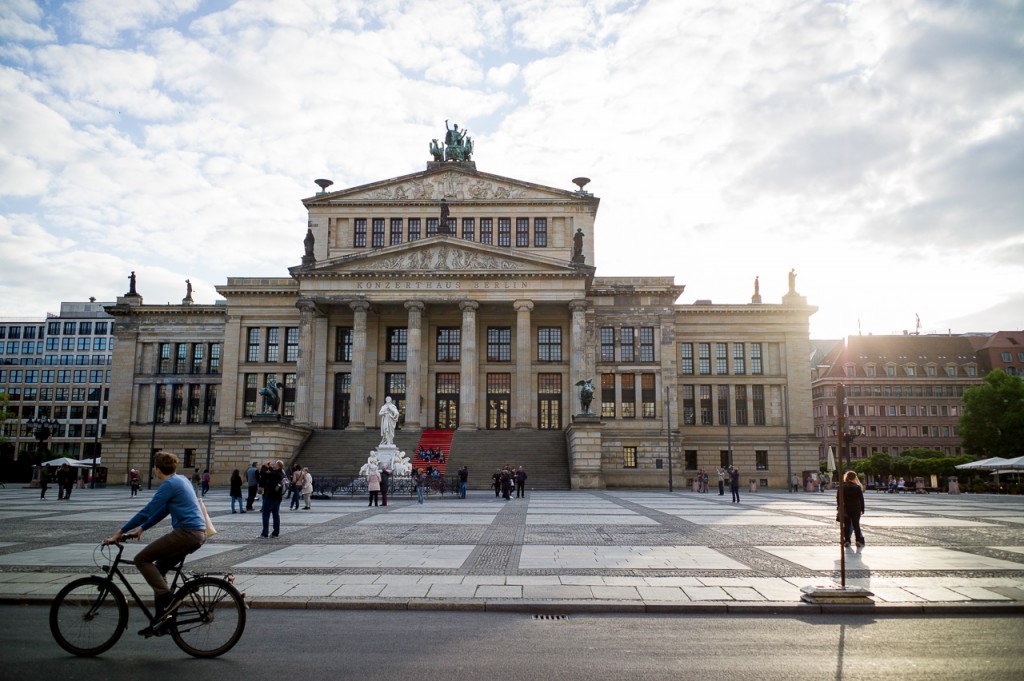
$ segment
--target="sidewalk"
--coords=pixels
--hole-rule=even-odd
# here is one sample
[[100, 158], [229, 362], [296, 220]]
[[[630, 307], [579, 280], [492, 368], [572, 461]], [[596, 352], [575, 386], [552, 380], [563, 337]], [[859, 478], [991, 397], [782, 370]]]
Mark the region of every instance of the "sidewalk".
[[[422, 507], [409, 498], [391, 499], [387, 508], [367, 508], [365, 499], [314, 501], [312, 510], [282, 511], [281, 538], [259, 539], [260, 513], [230, 514], [226, 490], [212, 490], [205, 501], [220, 532], [188, 561], [195, 571], [231, 571], [253, 607], [508, 610], [538, 613], [607, 612], [781, 612], [798, 614], [845, 609], [863, 612], [865, 606], [813, 605], [801, 601], [803, 586], [839, 586], [840, 549], [832, 495], [778, 492], [743, 493], [741, 504], [731, 504], [729, 495], [650, 491], [538, 492], [508, 502], [488, 492], [472, 492], [466, 500], [432, 497]], [[1024, 496], [869, 495], [863, 522], [868, 546], [846, 551], [846, 584], [872, 591], [875, 611], [888, 613], [969, 611], [1024, 612]], [[97, 545], [149, 499], [146, 490], [133, 500], [125, 489], [76, 490], [70, 501], [38, 500], [38, 490], [0, 488], [0, 603], [46, 603], [72, 577], [96, 572]], [[167, 521], [145, 537], [159, 536]]]

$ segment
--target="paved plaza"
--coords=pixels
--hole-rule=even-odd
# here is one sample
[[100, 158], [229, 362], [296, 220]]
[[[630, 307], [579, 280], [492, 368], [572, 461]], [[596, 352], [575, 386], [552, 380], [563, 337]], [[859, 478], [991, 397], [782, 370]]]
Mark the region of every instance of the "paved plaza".
[[[802, 587], [839, 585], [840, 553], [833, 495], [777, 492], [744, 493], [740, 504], [731, 503], [728, 495], [649, 491], [532, 492], [524, 499], [505, 501], [488, 492], [472, 492], [467, 499], [430, 497], [422, 507], [412, 498], [391, 498], [388, 507], [368, 508], [365, 499], [314, 500], [312, 510], [282, 510], [281, 537], [260, 540], [260, 513], [231, 514], [226, 490], [212, 490], [205, 500], [220, 532], [188, 560], [195, 571], [231, 571], [253, 606], [580, 610], [632, 612], [770, 608], [814, 609], [801, 601]], [[1024, 496], [868, 494], [863, 522], [867, 546], [846, 550], [846, 584], [871, 590], [877, 607], [898, 611], [986, 607], [1024, 610]], [[0, 600], [7, 602], [47, 602], [71, 577], [96, 571], [100, 543], [149, 499], [147, 490], [132, 499], [124, 488], [75, 490], [70, 501], [57, 501], [54, 487], [42, 501], [37, 489], [0, 488]], [[167, 521], [146, 533], [149, 540], [169, 526]], [[140, 547], [131, 544], [125, 555], [134, 555]]]

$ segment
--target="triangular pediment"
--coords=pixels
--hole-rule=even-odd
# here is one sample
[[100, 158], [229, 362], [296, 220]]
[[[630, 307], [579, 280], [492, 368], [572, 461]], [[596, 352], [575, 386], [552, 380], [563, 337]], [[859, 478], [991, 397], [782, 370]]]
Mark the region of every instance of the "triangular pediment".
[[464, 274], [476, 276], [501, 273], [530, 275], [538, 274], [579, 276], [580, 269], [563, 260], [530, 253], [523, 253], [463, 240], [452, 236], [436, 236], [399, 245], [327, 259], [309, 267], [292, 268], [294, 276], [337, 276], [393, 273], [407, 275], [446, 273], [453, 275]]
[[569, 200], [593, 198], [589, 195], [555, 188], [473, 170], [461, 164], [437, 163], [437, 167], [421, 172], [334, 192], [319, 195], [303, 200], [307, 208], [383, 202], [439, 202], [443, 199], [450, 202], [505, 202], [549, 200], [563, 202]]

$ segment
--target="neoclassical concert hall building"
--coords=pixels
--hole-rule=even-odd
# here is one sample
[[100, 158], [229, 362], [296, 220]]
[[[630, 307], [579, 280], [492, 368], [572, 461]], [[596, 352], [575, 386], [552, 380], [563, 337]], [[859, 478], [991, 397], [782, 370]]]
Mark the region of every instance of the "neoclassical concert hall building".
[[[190, 292], [180, 305], [146, 305], [135, 285], [106, 310], [114, 317], [115, 345], [108, 422], [101, 452], [112, 482], [121, 480], [130, 467], [145, 471], [153, 449], [177, 451], [189, 468], [210, 466], [215, 482], [225, 485], [231, 470], [268, 458], [305, 462], [317, 445], [316, 472], [322, 475], [354, 475], [376, 441], [378, 408], [390, 396], [401, 412], [399, 445], [413, 450], [425, 435], [446, 434], [447, 467], [470, 465], [476, 486], [485, 486], [495, 465], [530, 463], [532, 483], [548, 475], [556, 488], [667, 487], [670, 471], [678, 488], [705, 470], [733, 461], [744, 480], [783, 489], [790, 473], [817, 468], [819, 443], [813, 435], [810, 383], [808, 321], [816, 309], [797, 293], [792, 272], [788, 292], [779, 302], [763, 303], [757, 290], [742, 304], [680, 303], [685, 288], [669, 276], [599, 277], [594, 248], [603, 231], [619, 227], [598, 222], [599, 199], [585, 190], [586, 178], [576, 178], [576, 189], [559, 189], [479, 171], [472, 160], [447, 160], [441, 152], [422, 171], [338, 191], [326, 191], [331, 182], [320, 180], [321, 192], [302, 201], [309, 215], [304, 242], [297, 231], [294, 263], [287, 277], [230, 277], [216, 289], [224, 301], [193, 303]], [[580, 401], [581, 381], [594, 387], [588, 411]], [[268, 382], [280, 384], [276, 404], [262, 398]]]

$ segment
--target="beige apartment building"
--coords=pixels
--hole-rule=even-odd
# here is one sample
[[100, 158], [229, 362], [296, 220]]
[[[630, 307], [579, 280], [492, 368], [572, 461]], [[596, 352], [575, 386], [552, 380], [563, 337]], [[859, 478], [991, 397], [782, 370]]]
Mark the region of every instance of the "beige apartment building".
[[[797, 293], [791, 272], [789, 293], [776, 303], [763, 303], [756, 289], [748, 304], [679, 303], [685, 289], [670, 276], [599, 277], [594, 245], [606, 228], [597, 221], [599, 199], [584, 189], [587, 180], [578, 177], [574, 191], [481, 172], [472, 161], [433, 160], [422, 171], [340, 191], [324, 191], [304, 200], [309, 222], [286, 278], [228, 277], [216, 304], [146, 305], [134, 287], [107, 310], [116, 319], [110, 409], [102, 456], [114, 480], [133, 467], [146, 469], [152, 449], [176, 450], [189, 466], [210, 467], [216, 484], [254, 459], [299, 457], [312, 438], [333, 435], [339, 444], [377, 427], [377, 412], [388, 397], [400, 407], [403, 438], [430, 430], [454, 431], [450, 467], [491, 448], [494, 462], [515, 461], [506, 434], [550, 432], [555, 446], [539, 453], [567, 471], [566, 482], [574, 488], [666, 487], [670, 456], [676, 486], [731, 459], [747, 480], [782, 488], [790, 472], [817, 467], [818, 443], [812, 424], [808, 320], [816, 309]], [[270, 380], [280, 384], [278, 404], [269, 410], [260, 393]], [[594, 394], [587, 414], [580, 399], [580, 383], [589, 380]], [[353, 475], [356, 470], [320, 468], [322, 474]]]

